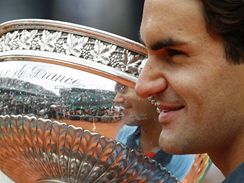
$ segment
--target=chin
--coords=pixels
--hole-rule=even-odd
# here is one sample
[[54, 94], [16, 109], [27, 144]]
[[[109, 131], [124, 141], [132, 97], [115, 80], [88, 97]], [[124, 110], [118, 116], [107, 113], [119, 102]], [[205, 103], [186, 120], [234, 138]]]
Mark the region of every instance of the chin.
[[137, 126], [139, 124], [137, 120], [136, 119], [131, 117], [126, 117], [128, 118], [124, 118], [123, 121], [126, 125], [131, 126]]
[[180, 147], [175, 145], [176, 146], [172, 145], [168, 145], [162, 144], [160, 142], [160, 146], [163, 151], [169, 154], [175, 154], [179, 155], [186, 154], [192, 154], [184, 150]]
[[187, 140], [182, 138], [167, 138], [161, 139], [164, 137], [160, 136], [159, 143], [159, 145], [163, 151], [164, 150], [166, 153], [173, 154], [181, 155], [186, 154], [196, 154], [204, 152], [204, 151], [199, 150], [200, 147], [195, 144], [193, 143], [195, 142], [187, 142]]
[[163, 151], [167, 152], [165, 153], [174, 154], [186, 154], [190, 152], [187, 152], [185, 148], [186, 148], [185, 145], [184, 145], [179, 142], [179, 138], [173, 138], [172, 136], [168, 136], [162, 135], [162, 132], [160, 135], [159, 141], [159, 145]]

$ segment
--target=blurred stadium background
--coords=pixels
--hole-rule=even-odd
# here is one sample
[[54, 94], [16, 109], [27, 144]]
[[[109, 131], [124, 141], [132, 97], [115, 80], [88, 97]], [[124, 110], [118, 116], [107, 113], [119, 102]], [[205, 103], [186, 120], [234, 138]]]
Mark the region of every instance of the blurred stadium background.
[[50, 19], [64, 21], [84, 25], [103, 30], [132, 39], [138, 41], [138, 33], [141, 19], [142, 11], [144, 0], [0, 0], [0, 10], [1, 14], [0, 19], [0, 23], [14, 19], [31, 18]]

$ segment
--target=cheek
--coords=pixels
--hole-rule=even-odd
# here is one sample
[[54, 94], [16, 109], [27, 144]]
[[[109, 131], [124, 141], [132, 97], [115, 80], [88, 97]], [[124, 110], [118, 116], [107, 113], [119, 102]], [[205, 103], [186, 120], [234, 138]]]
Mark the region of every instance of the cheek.
[[[240, 97], [236, 97], [236, 95], [232, 87], [225, 87], [234, 83], [228, 79], [226, 80], [219, 75], [219, 77], [215, 76], [214, 80], [210, 78], [200, 78], [190, 82], [185, 82], [185, 86], [188, 85], [184, 91], [182, 88], [182, 96], [186, 103], [186, 107], [188, 115], [192, 120], [193, 123], [198, 123], [207, 126], [211, 126], [213, 133], [217, 131], [221, 127], [221, 123], [218, 123], [218, 121], [232, 120], [233, 117], [238, 114], [238, 110], [237, 112], [235, 108], [231, 107], [235, 105], [240, 111], [241, 106], [236, 106], [238, 104], [238, 100], [240, 100]], [[198, 80], [200, 82], [194, 82]]]
[[172, 80], [170, 85], [172, 88], [172, 89], [181, 100], [183, 100], [187, 110], [189, 110], [189, 107], [196, 108], [197, 108], [202, 105], [203, 102], [206, 97], [207, 92], [208, 94], [208, 89], [205, 87], [201, 87], [205, 84], [202, 83], [207, 81], [205, 80], [200, 77], [193, 74], [179, 74], [179, 76], [178, 78], [175, 74], [174, 79], [175, 80]]
[[[223, 79], [222, 77], [223, 71], [222, 69], [217, 67], [213, 68], [213, 66], [210, 67], [209, 65], [205, 64], [193, 64], [195, 63], [184, 66], [183, 66], [171, 72], [172, 74], [170, 75], [169, 80], [170, 85], [177, 94], [185, 100], [186, 104], [191, 103], [195, 105], [194, 107], [205, 105], [205, 103], [208, 103], [218, 98], [219, 92], [220, 94], [223, 87], [224, 87], [222, 83]], [[195, 62], [201, 62], [199, 61], [195, 60]], [[194, 60], [190, 61], [194, 62]]]

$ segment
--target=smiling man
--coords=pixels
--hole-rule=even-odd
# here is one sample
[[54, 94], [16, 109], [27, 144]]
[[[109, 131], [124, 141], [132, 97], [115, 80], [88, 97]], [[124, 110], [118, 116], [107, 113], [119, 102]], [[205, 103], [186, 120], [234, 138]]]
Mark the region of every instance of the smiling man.
[[162, 127], [162, 129], [159, 140], [161, 148], [168, 153], [180, 154], [195, 153], [203, 153], [207, 152], [213, 161], [227, 178], [224, 182], [244, 182], [244, 78], [243, 21], [244, 4], [243, 0], [226, 0], [222, 1], [208, 0], [146, 0], [141, 27], [141, 38], [148, 51], [148, 61], [143, 69], [136, 87], [137, 94], [145, 98], [149, 97], [152, 102], [158, 109], [159, 113], [158, 120]]

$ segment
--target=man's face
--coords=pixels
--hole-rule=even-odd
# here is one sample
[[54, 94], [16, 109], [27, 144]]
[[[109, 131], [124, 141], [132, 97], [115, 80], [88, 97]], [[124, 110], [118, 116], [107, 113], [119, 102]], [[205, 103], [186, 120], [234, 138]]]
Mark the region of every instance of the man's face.
[[242, 133], [244, 117], [244, 65], [232, 65], [227, 62], [222, 42], [219, 38], [210, 36], [207, 32], [202, 14], [202, 7], [200, 1], [196, 0], [145, 0], [144, 12], [141, 27], [141, 38], [148, 50], [148, 61], [143, 69], [136, 87], [137, 94], [144, 97], [155, 96], [160, 113], [158, 119], [163, 128], [159, 139], [160, 145], [166, 152], [173, 153], [194, 153], [209, 152], [224, 148], [229, 145], [227, 142], [231, 143], [231, 140]]
[[[146, 99], [137, 96], [134, 89], [125, 87], [122, 87], [122, 89], [118, 90], [114, 99], [114, 105], [121, 108], [123, 114], [122, 121], [128, 125], [143, 125], [144, 121], [145, 122], [151, 121], [149, 122], [157, 121], [157, 116], [156, 107], [152, 106], [150, 102]], [[116, 87], [119, 88], [119, 87], [120, 86]]]

